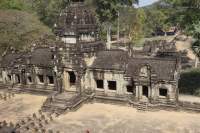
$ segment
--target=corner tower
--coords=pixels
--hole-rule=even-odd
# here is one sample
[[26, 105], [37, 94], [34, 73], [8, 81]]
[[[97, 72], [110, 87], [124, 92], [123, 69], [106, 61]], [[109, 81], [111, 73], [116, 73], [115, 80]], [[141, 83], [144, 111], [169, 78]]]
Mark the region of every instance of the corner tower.
[[94, 15], [84, 4], [84, 0], [73, 0], [70, 5], [69, 7], [68, 7], [60, 13], [57, 23], [55, 25], [55, 33], [63, 42], [71, 44], [84, 43], [90, 42], [94, 42], [98, 40], [98, 29], [95, 16]]

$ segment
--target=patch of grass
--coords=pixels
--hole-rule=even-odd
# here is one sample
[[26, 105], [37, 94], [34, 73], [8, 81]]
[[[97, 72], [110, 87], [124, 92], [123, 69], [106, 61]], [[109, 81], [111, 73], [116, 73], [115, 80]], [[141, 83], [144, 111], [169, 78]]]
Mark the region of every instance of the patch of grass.
[[179, 87], [180, 93], [193, 95], [198, 96], [200, 96], [200, 69], [192, 69], [187, 71], [186, 71], [182, 73], [181, 74], [179, 82]]

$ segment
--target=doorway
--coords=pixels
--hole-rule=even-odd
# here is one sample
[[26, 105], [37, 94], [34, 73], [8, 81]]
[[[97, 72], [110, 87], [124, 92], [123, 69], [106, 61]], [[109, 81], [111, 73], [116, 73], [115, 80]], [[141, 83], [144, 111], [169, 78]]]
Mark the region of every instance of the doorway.
[[142, 86], [142, 95], [148, 97], [149, 95], [149, 93], [148, 86]]
[[21, 83], [20, 79], [20, 75], [18, 74], [16, 74], [15, 77], [15, 82], [16, 84], [20, 84]]
[[72, 71], [67, 73], [69, 73], [69, 76], [70, 86], [74, 86], [76, 83], [76, 76], [74, 72]]

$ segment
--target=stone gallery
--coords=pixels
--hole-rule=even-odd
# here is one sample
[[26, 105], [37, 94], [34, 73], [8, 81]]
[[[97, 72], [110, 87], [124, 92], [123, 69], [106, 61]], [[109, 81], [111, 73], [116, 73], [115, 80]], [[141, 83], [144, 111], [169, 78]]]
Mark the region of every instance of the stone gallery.
[[172, 103], [177, 104], [179, 92], [178, 89], [178, 85], [180, 66], [180, 59], [174, 44], [163, 41], [146, 42], [147, 43], [142, 50], [135, 50], [127, 43], [123, 48], [113, 44], [103, 42], [98, 34], [99, 30], [95, 16], [82, 2], [74, 2], [70, 6], [61, 12], [55, 25], [54, 26], [54, 32], [57, 37], [54, 44], [34, 45], [30, 51], [22, 52], [10, 51], [2, 57], [0, 64], [0, 80], [4, 85], [13, 90], [22, 92], [39, 93], [46, 93], [51, 94], [44, 104], [42, 109], [45, 111], [56, 111], [61, 112], [69, 108], [71, 109], [85, 100], [92, 97], [92, 98], [103, 101], [108, 101], [112, 103], [130, 103], [144, 102], [153, 104], [159, 102]]

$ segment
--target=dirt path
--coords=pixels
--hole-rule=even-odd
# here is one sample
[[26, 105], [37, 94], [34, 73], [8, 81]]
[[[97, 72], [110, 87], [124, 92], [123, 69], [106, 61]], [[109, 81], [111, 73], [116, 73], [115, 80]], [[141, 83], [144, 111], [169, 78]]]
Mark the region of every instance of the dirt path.
[[125, 107], [112, 105], [95, 103], [96, 104], [92, 104], [84, 105], [81, 109], [76, 112], [67, 114], [59, 117], [54, 122], [49, 125], [48, 129], [59, 129], [63, 133], [86, 133], [87, 129], [91, 133], [200, 133], [200, 114], [192, 114], [181, 112], [171, 112], [165, 111], [153, 112], [149, 112], [145, 113], [139, 112], [133, 108], [129, 107]]
[[14, 123], [23, 118], [29, 116], [27, 115], [32, 115], [33, 113], [38, 112], [38, 111], [42, 105], [43, 102], [45, 101], [46, 97], [40, 96], [35, 96], [27, 94], [14, 94], [16, 95], [12, 98], [6, 101], [0, 100], [0, 121], [6, 120], [7, 121], [12, 122]]

